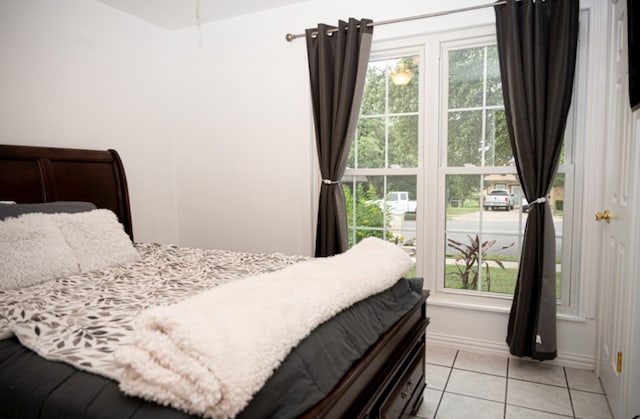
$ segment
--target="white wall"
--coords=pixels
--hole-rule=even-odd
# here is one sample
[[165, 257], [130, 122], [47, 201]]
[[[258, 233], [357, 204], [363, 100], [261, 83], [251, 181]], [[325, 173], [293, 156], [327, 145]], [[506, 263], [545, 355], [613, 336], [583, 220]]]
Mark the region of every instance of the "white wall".
[[[179, 239], [181, 245], [267, 252], [309, 253], [309, 239], [310, 197], [309, 193], [311, 117], [307, 107], [306, 61], [293, 59], [283, 34], [277, 30], [278, 18], [267, 14], [264, 22], [250, 18], [202, 26], [200, 46], [197, 27], [174, 33], [175, 69], [175, 116], [178, 199]], [[295, 45], [298, 52], [305, 45]]]
[[168, 113], [170, 104], [170, 54], [169, 33], [98, 2], [82, 0], [1, 0], [0, 5], [0, 143], [101, 149], [114, 148], [119, 152], [127, 170], [136, 239], [143, 241], [175, 242], [177, 238], [175, 202], [175, 179]]

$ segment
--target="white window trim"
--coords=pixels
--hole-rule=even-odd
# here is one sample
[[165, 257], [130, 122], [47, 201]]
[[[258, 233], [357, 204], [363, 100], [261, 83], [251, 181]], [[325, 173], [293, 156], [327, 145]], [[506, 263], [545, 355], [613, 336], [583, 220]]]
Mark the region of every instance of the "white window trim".
[[[417, 198], [418, 204], [416, 240], [423, 253], [417, 260], [416, 269], [418, 275], [425, 277], [425, 288], [432, 291], [430, 299], [431, 304], [502, 313], [509, 311], [512, 299], [510, 295], [480, 295], [475, 291], [455, 294], [442, 292], [438, 287], [439, 279], [443, 277], [444, 240], [434, 240], [433, 237], [444, 237], [444, 207], [439, 204], [445, 200], [444, 176], [441, 178], [439, 162], [445, 152], [437, 140], [443, 125], [442, 117], [443, 113], [432, 109], [424, 109], [426, 101], [420, 100], [420, 106], [418, 170], [410, 169], [359, 169], [357, 173], [369, 175], [417, 175], [417, 187], [420, 193]], [[370, 60], [378, 60], [406, 55], [420, 55], [420, 97], [437, 97], [439, 106], [446, 83], [441, 83], [442, 71], [440, 56], [440, 44], [458, 39], [458, 43], [470, 46], [475, 42], [479, 45], [486, 44], [486, 39], [495, 39], [495, 25], [486, 25], [463, 30], [459, 29], [449, 33], [438, 33], [374, 42]], [[574, 185], [575, 193], [572, 228], [573, 232], [573, 253], [570, 259], [571, 274], [570, 285], [571, 306], [559, 306], [558, 317], [566, 320], [583, 322], [585, 318], [594, 318], [597, 286], [592, 275], [586, 274], [578, 278], [588, 264], [580, 255], [590, 255], [597, 246], [580, 243], [587, 224], [585, 216], [589, 210], [584, 208], [590, 198], [600, 196], [600, 188], [586, 188], [593, 177], [583, 169], [584, 176], [576, 177]], [[581, 86], [573, 100], [580, 105], [577, 111], [584, 115], [585, 124], [575, 124], [576, 141], [583, 141], [582, 155], [573, 155], [577, 172], [585, 162], [600, 162], [602, 148], [593, 145], [599, 138], [599, 119], [591, 116], [600, 114], [602, 106], [587, 105], [587, 97], [600, 95], [598, 87], [590, 79], [603, 78], [601, 73], [592, 74], [594, 66], [592, 48], [606, 48], [606, 43], [598, 42], [594, 37], [597, 31], [590, 30], [588, 48], [581, 48], [577, 66], [585, 71], [579, 78]], [[580, 31], [584, 33], [589, 27], [589, 18], [593, 5], [591, 0], [584, 0], [581, 9]], [[487, 173], [514, 173], [510, 167], [487, 168]], [[463, 174], [464, 170], [449, 168], [448, 174]], [[573, 171], [561, 166], [567, 177], [575, 175]], [[429, 72], [434, 68], [440, 69], [436, 75]], [[570, 247], [566, 242], [562, 249]]]
[[[422, 120], [424, 113], [424, 101], [419, 100], [419, 106], [417, 114], [418, 118], [418, 166], [414, 168], [399, 168], [395, 167], [373, 168], [346, 168], [344, 176], [384, 176], [388, 177], [395, 176], [416, 176], [416, 190], [419, 191], [422, 186], [423, 180], [422, 159], [423, 151], [422, 139], [424, 125]], [[385, 43], [385, 48], [372, 48], [369, 61], [380, 61], [398, 58], [408, 56], [419, 56], [420, 77], [422, 77], [422, 73], [424, 62], [424, 42], [417, 44], [415, 40], [406, 43], [396, 44], [392, 47]], [[422, 98], [424, 94], [424, 88], [421, 82], [419, 86], [419, 94]], [[385, 164], [388, 164], [388, 150], [385, 145]], [[418, 242], [420, 234], [416, 228], [416, 242]], [[383, 230], [393, 232], [397, 230], [391, 228], [386, 228]], [[421, 203], [417, 199], [417, 206], [420, 207]], [[385, 186], [384, 197], [387, 192]]]
[[[438, 107], [432, 111], [437, 114], [437, 126], [438, 132], [434, 134], [434, 139], [442, 138], [438, 145], [439, 151], [435, 164], [437, 175], [437, 196], [438, 208], [436, 209], [437, 219], [433, 221], [437, 229], [436, 237], [445, 237], [446, 225], [445, 207], [440, 203], [445, 202], [445, 187], [447, 175], [479, 174], [483, 175], [496, 174], [516, 174], [516, 166], [492, 166], [468, 168], [464, 167], [447, 167], [447, 150], [446, 143], [448, 127], [448, 58], [447, 52], [454, 49], [481, 47], [496, 44], [495, 25], [490, 25], [462, 31], [444, 33], [433, 37], [434, 51], [437, 51], [438, 67]], [[434, 300], [441, 300], [446, 305], [451, 304], [485, 310], [502, 312], [510, 307], [513, 295], [484, 292], [480, 292], [473, 290], [459, 290], [444, 287], [445, 265], [441, 262], [445, 259], [446, 247], [444, 241], [435, 248], [436, 259], [435, 278], [431, 286], [435, 293]]]

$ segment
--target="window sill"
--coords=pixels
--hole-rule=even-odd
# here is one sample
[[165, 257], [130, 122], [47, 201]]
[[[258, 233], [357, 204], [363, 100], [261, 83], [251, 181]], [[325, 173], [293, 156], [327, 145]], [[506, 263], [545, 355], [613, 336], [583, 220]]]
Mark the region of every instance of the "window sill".
[[478, 311], [502, 313], [508, 314], [511, 306], [511, 300], [504, 298], [497, 298], [455, 294], [449, 293], [437, 292], [431, 294], [429, 298], [429, 305], [434, 306], [449, 307], [453, 308]]
[[[432, 292], [429, 298], [429, 306], [445, 307], [482, 312], [499, 313], [508, 315], [511, 308], [511, 298], [507, 297], [488, 297], [438, 292]], [[576, 314], [572, 312], [572, 307], [557, 306], [557, 319], [565, 321], [584, 323], [588, 320], [584, 317]]]

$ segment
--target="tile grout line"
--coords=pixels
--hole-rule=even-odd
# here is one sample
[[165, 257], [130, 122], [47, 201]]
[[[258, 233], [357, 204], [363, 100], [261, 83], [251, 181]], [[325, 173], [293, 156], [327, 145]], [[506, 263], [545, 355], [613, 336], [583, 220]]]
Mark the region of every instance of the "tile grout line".
[[573, 417], [576, 418], [576, 414], [572, 396], [568, 380], [567, 372], [565, 367], [562, 367], [564, 375], [567, 390], [569, 397], [571, 407], [572, 411]]
[[[534, 379], [528, 379], [512, 377], [508, 377], [514, 381], [518, 381], [528, 383], [536, 384], [549, 387], [553, 387], [561, 389], [567, 388], [569, 388], [565, 385], [552, 384], [547, 382], [542, 382], [538, 380]], [[601, 394], [595, 392], [583, 391], [588, 393], [597, 394]], [[578, 390], [581, 391], [583, 390]]]
[[506, 419], [507, 409], [508, 386], [509, 380], [509, 374], [510, 360], [507, 356], [507, 364], [505, 382], [504, 408], [503, 417], [505, 419]]
[[[564, 380], [563, 384], [559, 383], [557, 372], [552, 373], [556, 378], [552, 380], [555, 384], [548, 382], [541, 378], [540, 381], [532, 376], [524, 376], [521, 378], [510, 378], [511, 367], [515, 368], [517, 364], [511, 366], [511, 358], [507, 357], [504, 392], [503, 403], [504, 401], [502, 419], [507, 419], [509, 409], [508, 396], [510, 387], [509, 383], [511, 379], [525, 383], [529, 383], [548, 388], [554, 387], [558, 389], [564, 388], [568, 395], [571, 408], [571, 412], [564, 412], [560, 413], [563, 409], [559, 406], [558, 410], [541, 410], [541, 406], [534, 407], [528, 405], [514, 404], [514, 409], [520, 409], [537, 412], [540, 414], [555, 415], [569, 419], [578, 419], [576, 402], [579, 405], [581, 395], [577, 400], [573, 400], [572, 385], [569, 381], [568, 377], [570, 368], [560, 365]], [[450, 370], [446, 377], [442, 386], [442, 390], [438, 400], [434, 400], [435, 406], [431, 419], [439, 418], [443, 413], [441, 409], [445, 393], [479, 400], [483, 400], [491, 402], [498, 402], [497, 399], [486, 398], [478, 395], [472, 396], [463, 392], [451, 391], [448, 387], [450, 383], [454, 369], [457, 370], [481, 375], [498, 377], [501, 375], [490, 372], [485, 372], [464, 368], [458, 368], [457, 363], [461, 350], [455, 350], [453, 358], [450, 364], [440, 363], [431, 365], [442, 366], [448, 366]], [[577, 388], [575, 389], [578, 395], [584, 394], [586, 395], [590, 394], [604, 397], [606, 401], [606, 406], [611, 413], [611, 409], [605, 396], [602, 391], [597, 391], [590, 387], [580, 390], [579, 388], [581, 384], [576, 381]], [[445, 406], [445, 414], [447, 414], [452, 406]], [[602, 387], [600, 377], [596, 377], [598, 382]], [[411, 419], [424, 419], [417, 416]], [[466, 366], [463, 362], [462, 367]], [[500, 418], [499, 414], [495, 416]]]
[[463, 368], [455, 368], [459, 371], [462, 371], [479, 374], [502, 378], [505, 376], [497, 373], [485, 372], [471, 369]]
[[448, 385], [450, 378], [452, 374], [457, 357], [459, 353], [459, 350], [456, 350], [452, 364], [448, 375], [446, 380], [435, 410], [433, 415], [433, 419], [436, 419], [440, 406]]

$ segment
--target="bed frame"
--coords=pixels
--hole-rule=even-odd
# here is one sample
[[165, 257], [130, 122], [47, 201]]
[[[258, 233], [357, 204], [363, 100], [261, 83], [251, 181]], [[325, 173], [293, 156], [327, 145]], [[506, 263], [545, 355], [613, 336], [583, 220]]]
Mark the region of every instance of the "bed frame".
[[128, 189], [123, 165], [116, 150], [107, 150], [103, 151], [74, 149], [0, 145], [0, 200], [13, 201], [20, 203], [39, 203], [57, 201], [81, 201], [92, 202], [99, 208], [107, 208], [115, 213], [129, 235], [133, 240], [133, 231]]
[[[393, 418], [406, 417], [415, 412], [421, 404], [425, 385], [425, 332], [429, 321], [426, 315], [426, 301], [429, 291], [425, 291], [421, 302], [400, 320], [348, 371], [340, 382], [328, 395], [305, 414], [303, 418], [335, 418], [339, 417], [360, 418]], [[115, 213], [129, 235], [133, 239], [132, 221], [127, 184], [123, 165], [115, 149], [103, 151], [7, 145], [0, 145], [0, 201], [15, 201], [19, 203], [35, 203], [57, 201], [91, 201], [99, 208], [107, 208]]]

